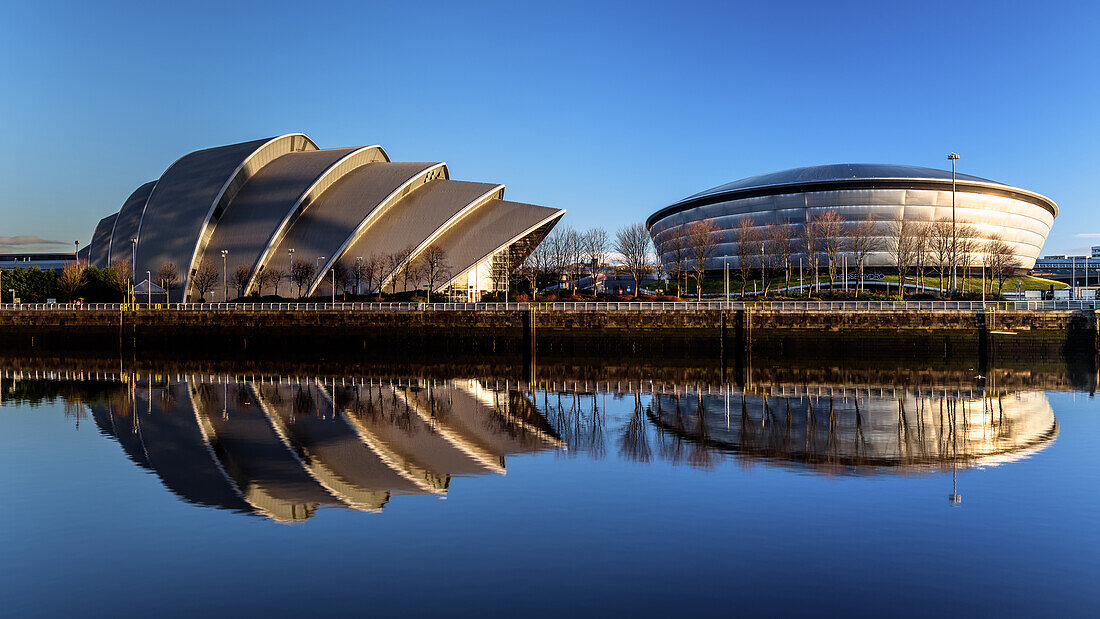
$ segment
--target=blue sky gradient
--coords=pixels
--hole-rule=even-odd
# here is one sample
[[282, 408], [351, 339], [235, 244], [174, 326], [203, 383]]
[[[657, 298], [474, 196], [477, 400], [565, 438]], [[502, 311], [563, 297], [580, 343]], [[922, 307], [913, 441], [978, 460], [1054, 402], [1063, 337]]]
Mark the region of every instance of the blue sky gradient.
[[[730, 180], [791, 167], [841, 162], [882, 162], [949, 168], [946, 153], [960, 152], [959, 170], [1036, 191], [1055, 199], [1062, 211], [1043, 253], [1083, 252], [1100, 239], [1094, 194], [1100, 162], [1100, 9], [1096, 3], [956, 2], [897, 3], [874, 2], [792, 3], [669, 2], [441, 3], [6, 2], [0, 22], [0, 116], [7, 147], [0, 149], [0, 251], [71, 249], [73, 239], [87, 244], [97, 220], [117, 209], [135, 187], [160, 175], [177, 157], [195, 149], [301, 130], [324, 148], [381, 143], [397, 161], [447, 161], [453, 178], [505, 183], [509, 199], [569, 209], [567, 223], [579, 228], [636, 222], [672, 201]], [[35, 237], [62, 242], [56, 246], [33, 243]]]

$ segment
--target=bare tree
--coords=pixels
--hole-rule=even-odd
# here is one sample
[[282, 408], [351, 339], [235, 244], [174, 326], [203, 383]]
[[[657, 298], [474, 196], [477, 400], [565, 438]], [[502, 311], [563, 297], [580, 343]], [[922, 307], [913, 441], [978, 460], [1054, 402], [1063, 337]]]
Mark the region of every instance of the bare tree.
[[843, 238], [841, 234], [842, 230], [842, 219], [836, 210], [827, 210], [810, 219], [810, 225], [819, 228], [815, 236], [820, 240], [820, 246], [826, 260], [827, 271], [830, 282], [830, 291], [835, 290], [838, 269], [840, 265], [840, 256], [842, 249]]
[[914, 264], [917, 280], [917, 284], [921, 292], [925, 292], [925, 272], [931, 257], [932, 239], [932, 223], [928, 222], [915, 222], [913, 226], [914, 228]]
[[1003, 286], [1006, 280], [1017, 269], [1021, 267], [1012, 247], [998, 235], [994, 234], [990, 236], [985, 248], [986, 253], [985, 266], [990, 271], [991, 282], [996, 282], [998, 295], [1002, 294]]
[[790, 235], [790, 227], [786, 224], [770, 224], [766, 227], [764, 235], [766, 240], [766, 254], [771, 262], [772, 268], [783, 272], [785, 288], [789, 288], [792, 270], [792, 260], [794, 252], [794, 243]]
[[865, 269], [867, 260], [871, 253], [880, 250], [881, 245], [877, 230], [876, 223], [864, 219], [851, 228], [848, 237], [848, 249], [852, 255], [858, 274], [858, 290], [863, 290]]
[[975, 258], [982, 249], [976, 240], [979, 236], [977, 229], [970, 225], [957, 225], [955, 243], [957, 255], [957, 266], [964, 280], [963, 289], [970, 292], [970, 271], [975, 263]]
[[736, 243], [735, 253], [737, 258], [737, 267], [740, 278], [741, 286], [740, 295], [744, 297], [746, 290], [747, 283], [751, 277], [751, 273], [756, 266], [756, 257], [759, 252], [759, 236], [755, 222], [751, 219], [740, 219], [735, 229]]
[[382, 283], [387, 277], [391, 290], [391, 294], [395, 294], [396, 290], [397, 284], [402, 275], [401, 271], [405, 269], [406, 264], [406, 259], [409, 255], [405, 249], [389, 253], [384, 256], [384, 266], [383, 270], [385, 274], [380, 282], [379, 287], [381, 289]]
[[261, 297], [268, 286], [273, 286], [273, 294], [278, 295], [278, 286], [281, 281], [286, 275], [281, 269], [273, 268], [266, 268], [262, 267], [257, 275], [256, 280], [258, 291]]
[[198, 297], [205, 301], [206, 295], [209, 292], [221, 281], [221, 275], [217, 267], [212, 259], [208, 257], [200, 263], [192, 277], [191, 283], [194, 290], [198, 293]]
[[78, 260], [67, 263], [58, 276], [58, 286], [67, 299], [71, 301], [74, 297], [79, 289], [84, 286], [87, 281], [87, 269], [86, 264]]
[[385, 257], [377, 253], [374, 253], [364, 261], [364, 276], [368, 292], [377, 292], [380, 296], [382, 289], [383, 278], [386, 262]]
[[640, 223], [625, 226], [618, 231], [612, 249], [619, 254], [622, 265], [632, 276], [635, 284], [634, 289], [636, 296], [640, 293], [641, 280], [644, 274], [650, 272], [652, 267], [650, 259], [652, 247], [652, 240], [644, 225]]
[[427, 302], [431, 301], [430, 295], [437, 285], [443, 284], [450, 278], [451, 268], [447, 263], [447, 255], [445, 250], [440, 246], [433, 244], [426, 248], [419, 257], [420, 265], [424, 275], [424, 279], [427, 285]]
[[352, 280], [352, 276], [351, 269], [343, 261], [338, 261], [332, 267], [330, 273], [330, 281], [332, 284], [332, 289], [334, 296], [337, 292], [346, 295], [346, 291]]
[[686, 231], [669, 231], [669, 237], [663, 247], [662, 255], [669, 259], [669, 274], [677, 279], [677, 296], [683, 296], [681, 281], [686, 288], [687, 266], [690, 259], [690, 251], [685, 237]]
[[244, 296], [249, 283], [251, 281], [252, 271], [250, 266], [242, 263], [237, 266], [233, 276], [232, 282], [237, 290], [237, 298]]
[[945, 289], [944, 281], [951, 264], [952, 246], [952, 228], [950, 220], [938, 220], [928, 224], [928, 247], [929, 261], [938, 273], [939, 287], [942, 294]]
[[580, 251], [583, 263], [593, 281], [593, 296], [597, 293], [596, 279], [601, 265], [605, 261], [610, 241], [607, 231], [599, 227], [588, 229], [580, 237]]
[[550, 269], [552, 261], [550, 249], [546, 243], [539, 243], [531, 252], [527, 257], [520, 269], [529, 282], [533, 300], [538, 292], [538, 286], [540, 278], [544, 278]]
[[692, 268], [697, 284], [697, 299], [701, 300], [702, 296], [703, 283], [705, 279], [707, 263], [717, 249], [718, 241], [717, 235], [718, 229], [715, 223], [707, 218], [687, 225], [685, 229], [685, 234], [692, 262]]
[[906, 275], [914, 263], [917, 249], [916, 229], [917, 223], [903, 218], [890, 224], [888, 230], [888, 247], [893, 261], [898, 271], [899, 285], [899, 294], [904, 297], [904, 286]]
[[349, 270], [352, 285], [354, 290], [353, 294], [357, 295], [361, 294], [362, 284], [367, 277], [368, 267], [362, 257], [357, 257], [352, 264]]
[[820, 226], [816, 225], [812, 216], [802, 227], [802, 249], [806, 256], [811, 270], [813, 274], [813, 278], [815, 291], [820, 292], [818, 276], [819, 276], [819, 265], [820, 255], [824, 243], [820, 235], [822, 230]]
[[157, 279], [161, 286], [167, 291], [171, 291], [178, 282], [178, 273], [175, 264], [171, 262], [165, 262], [160, 265], [157, 274]]
[[301, 298], [303, 293], [303, 289], [312, 281], [316, 274], [316, 266], [314, 262], [297, 258], [295, 258], [291, 265], [289, 276], [292, 282], [297, 286], [298, 290], [297, 297]]
[[406, 293], [409, 289], [409, 282], [413, 281], [415, 288], [419, 279], [419, 275], [416, 271], [418, 265], [413, 262], [410, 258], [416, 247], [410, 244], [400, 252], [403, 257], [403, 263], [399, 271], [402, 281], [402, 291]]
[[105, 280], [112, 289], [119, 293], [124, 295], [128, 293], [131, 279], [132, 269], [129, 261], [125, 259], [116, 259], [111, 265], [105, 274]]

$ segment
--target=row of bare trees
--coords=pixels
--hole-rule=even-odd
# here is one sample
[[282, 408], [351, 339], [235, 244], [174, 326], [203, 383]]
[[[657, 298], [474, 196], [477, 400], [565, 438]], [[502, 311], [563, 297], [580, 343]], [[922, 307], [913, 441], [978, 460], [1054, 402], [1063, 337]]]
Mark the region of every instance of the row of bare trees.
[[520, 272], [532, 291], [536, 293], [542, 288], [557, 286], [575, 293], [578, 280], [586, 276], [591, 278], [594, 294], [600, 291], [599, 278], [609, 267], [629, 275], [633, 279], [635, 295], [639, 290], [645, 276], [659, 270], [660, 266], [656, 260], [651, 235], [642, 223], [623, 226], [612, 236], [603, 228], [597, 227], [582, 231], [567, 227], [557, 229], [532, 250], [520, 268]]
[[[388, 287], [391, 293], [396, 293], [399, 285], [402, 291], [426, 289], [430, 299], [430, 293], [447, 282], [451, 276], [452, 269], [448, 264], [446, 251], [437, 245], [431, 245], [409, 260], [416, 247], [411, 245], [399, 251], [383, 254], [376, 253], [366, 257], [358, 257], [351, 261], [341, 260], [332, 267], [331, 273], [337, 294], [360, 294], [363, 290], [382, 293], [384, 287]], [[239, 264], [232, 273], [228, 273], [226, 285], [235, 289], [238, 298], [252, 292], [261, 296], [269, 292], [278, 296], [280, 284], [285, 280], [295, 287], [300, 299], [317, 275], [318, 264], [314, 261], [294, 258], [288, 270], [272, 267], [261, 268], [253, 277], [253, 269], [247, 264]], [[222, 281], [222, 273], [213, 259], [207, 258], [200, 263], [191, 279], [191, 285], [197, 297], [204, 298]], [[167, 290], [175, 286], [180, 279], [173, 263], [164, 263], [158, 271], [156, 283]]]
[[[805, 223], [773, 223], [761, 226], [749, 218], [741, 219], [733, 230], [735, 267], [743, 295], [749, 280], [758, 275], [764, 283], [763, 294], [768, 294], [773, 278], [781, 277], [786, 288], [790, 287], [794, 270], [808, 269], [816, 289], [820, 290], [820, 277], [823, 273], [834, 290], [842, 268], [851, 267], [858, 278], [858, 289], [863, 289], [868, 258], [875, 252], [887, 253], [902, 283], [911, 272], [916, 274], [918, 288], [925, 289], [927, 272], [934, 271], [939, 275], [939, 289], [944, 290], [954, 254], [959, 269], [966, 274], [973, 267], [987, 268], [999, 293], [1005, 281], [1019, 266], [1011, 246], [995, 235], [981, 241], [977, 230], [969, 225], [952, 226], [950, 221], [917, 222], [904, 219], [892, 222], [859, 221], [846, 223], [837, 212], [830, 210], [814, 215]], [[701, 220], [689, 224], [666, 239], [661, 248], [670, 279], [676, 281], [679, 295], [690, 274], [695, 279], [697, 291], [702, 289], [707, 263], [715, 254], [722, 237], [713, 221]]]

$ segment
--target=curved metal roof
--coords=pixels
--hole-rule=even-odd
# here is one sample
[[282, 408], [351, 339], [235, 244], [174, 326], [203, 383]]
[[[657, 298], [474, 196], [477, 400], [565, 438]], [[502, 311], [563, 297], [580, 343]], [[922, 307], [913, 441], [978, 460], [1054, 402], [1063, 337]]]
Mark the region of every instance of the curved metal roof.
[[138, 271], [149, 270], [155, 271], [164, 263], [175, 263], [182, 280], [182, 296], [186, 298], [195, 261], [201, 257], [211, 233], [226, 206], [256, 171], [279, 156], [301, 150], [319, 150], [315, 143], [303, 134], [287, 134], [282, 136], [195, 151], [179, 159], [165, 171], [149, 198], [142, 220], [137, 249]]
[[109, 265], [108, 260], [112, 233], [118, 213], [116, 212], [100, 220], [95, 229], [92, 240], [87, 249], [87, 258], [90, 265], [99, 268], [103, 268]]
[[230, 265], [244, 264], [253, 270], [276, 230], [289, 215], [287, 211], [327, 169], [358, 148], [346, 148], [292, 152], [278, 158], [262, 168], [245, 184], [222, 216], [207, 245], [207, 254], [213, 257], [220, 255], [220, 250], [227, 250]]
[[[952, 171], [914, 166], [887, 164], [845, 163], [794, 168], [745, 178], [728, 183], [694, 194], [656, 212], [647, 219], [647, 227], [669, 215], [716, 201], [761, 195], [770, 195], [803, 191], [821, 191], [844, 188], [848, 186], [892, 188], [910, 187], [920, 189], [930, 189], [952, 184]], [[957, 173], [953, 177], [960, 190], [980, 188], [985, 192], [1013, 197], [1041, 206], [1056, 216], [1058, 212], [1057, 205], [1049, 198], [1030, 191], [973, 175]]]
[[119, 259], [131, 260], [131, 240], [138, 237], [140, 224], [150, 195], [158, 181], [154, 180], [146, 183], [137, 188], [126, 200], [118, 213], [112, 228], [111, 236], [108, 240], [106, 266], [110, 265]]
[[[895, 179], [952, 180], [952, 172], [943, 170], [913, 166], [885, 164], [846, 163], [803, 167], [790, 169], [749, 177], [721, 185], [693, 195], [686, 199], [691, 199], [709, 195], [726, 193], [735, 190], [750, 189], [782, 185], [863, 179]], [[1009, 187], [1001, 183], [975, 176], [957, 173], [955, 177], [957, 182], [967, 181]]]

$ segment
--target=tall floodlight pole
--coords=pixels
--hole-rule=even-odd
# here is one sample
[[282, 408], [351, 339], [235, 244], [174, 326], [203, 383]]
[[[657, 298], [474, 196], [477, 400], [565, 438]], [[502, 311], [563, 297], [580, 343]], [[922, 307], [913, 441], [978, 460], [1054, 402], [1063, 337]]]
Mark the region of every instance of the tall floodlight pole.
[[952, 232], [951, 267], [952, 273], [951, 286], [952, 292], [957, 291], [957, 276], [956, 272], [957, 256], [956, 214], [956, 161], [960, 158], [956, 153], [952, 152], [948, 156], [952, 166]]
[[221, 250], [221, 255], [223, 259], [223, 302], [228, 302], [228, 291], [227, 268], [227, 263], [226, 265], [228, 250]]

